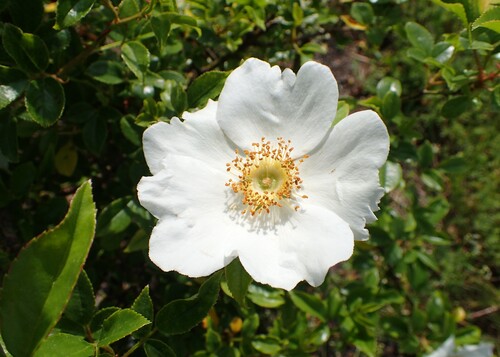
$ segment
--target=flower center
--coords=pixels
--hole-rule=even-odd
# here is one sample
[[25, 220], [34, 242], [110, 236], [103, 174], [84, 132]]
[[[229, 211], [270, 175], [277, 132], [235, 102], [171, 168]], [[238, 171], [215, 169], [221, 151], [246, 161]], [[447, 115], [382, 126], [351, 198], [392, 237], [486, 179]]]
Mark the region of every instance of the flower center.
[[[248, 207], [240, 212], [244, 215], [248, 212], [252, 215], [263, 213], [269, 213], [272, 206], [281, 207], [285, 204], [291, 206], [295, 199], [294, 195], [301, 187], [302, 180], [299, 176], [298, 164], [302, 163], [307, 156], [295, 162], [290, 155], [293, 150], [290, 140], [286, 141], [282, 138], [278, 138], [274, 146], [263, 137], [260, 142], [252, 144], [253, 150], [244, 150], [244, 157], [235, 149], [236, 157], [231, 163], [226, 163], [227, 171], [237, 175], [237, 180], [230, 179], [226, 184], [233, 192], [242, 194], [242, 203]], [[298, 211], [299, 206], [295, 204], [293, 208]], [[301, 198], [308, 198], [302, 194]]]

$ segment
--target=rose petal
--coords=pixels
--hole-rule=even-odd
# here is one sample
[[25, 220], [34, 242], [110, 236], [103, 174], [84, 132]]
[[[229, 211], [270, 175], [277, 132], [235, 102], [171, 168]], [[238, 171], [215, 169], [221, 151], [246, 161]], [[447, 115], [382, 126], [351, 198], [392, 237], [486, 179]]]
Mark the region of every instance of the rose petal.
[[336, 81], [328, 67], [315, 62], [307, 62], [301, 67], [296, 76], [289, 68], [282, 72], [277, 66], [271, 67], [268, 63], [255, 59], [249, 59], [230, 74], [220, 95], [217, 119], [225, 134], [237, 145], [243, 149], [250, 149], [252, 143], [260, 141], [262, 136], [272, 141], [279, 137], [290, 140], [295, 149], [294, 157], [302, 156], [317, 146], [324, 137], [335, 116], [338, 98], [338, 90]]
[[275, 231], [258, 231], [248, 238], [243, 240], [238, 252], [242, 264], [247, 271], [256, 281], [287, 290], [293, 289], [297, 283], [303, 280], [314, 286], [318, 286], [323, 282], [330, 267], [349, 258], [353, 251], [353, 235], [347, 223], [330, 210], [310, 204], [303, 203], [301, 211], [297, 212], [292, 210], [285, 224], [277, 226]]
[[372, 111], [362, 111], [353, 114], [344, 119], [335, 126], [324, 143], [303, 162], [300, 168], [304, 191], [308, 195], [310, 200], [337, 213], [342, 219], [348, 222], [357, 240], [363, 240], [368, 239], [368, 232], [365, 228], [365, 224], [376, 219], [374, 213], [378, 208], [378, 203], [384, 192], [379, 184], [378, 171], [387, 158], [389, 147], [389, 137], [385, 125], [376, 113]]
[[233, 152], [215, 119], [215, 115], [217, 107], [217, 103], [210, 100], [205, 108], [193, 113], [186, 112], [182, 115], [186, 122], [181, 122], [178, 118], [174, 117], [169, 124], [162, 122], [157, 123], [145, 130], [143, 137], [143, 145], [146, 161], [152, 173], [156, 175], [164, 166], [164, 158], [169, 154], [193, 157], [208, 164], [216, 165], [222, 163], [220, 169], [225, 171], [225, 163], [231, 161], [234, 157]]

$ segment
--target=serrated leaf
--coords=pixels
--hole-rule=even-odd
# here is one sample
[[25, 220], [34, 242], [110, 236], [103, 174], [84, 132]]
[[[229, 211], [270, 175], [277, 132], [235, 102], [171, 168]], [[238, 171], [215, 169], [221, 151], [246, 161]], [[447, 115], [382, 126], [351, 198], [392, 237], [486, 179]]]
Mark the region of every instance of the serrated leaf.
[[228, 287], [234, 299], [241, 305], [245, 305], [245, 297], [249, 286], [253, 279], [246, 271], [238, 258], [235, 258], [230, 264], [225, 267], [225, 274]]
[[53, 357], [57, 356], [72, 357], [87, 357], [94, 356], [95, 352], [95, 346], [85, 341], [83, 337], [64, 333], [58, 333], [53, 335], [52, 335], [44, 341], [34, 355], [34, 357]]
[[15, 69], [0, 65], [0, 85], [0, 109], [4, 108], [17, 99], [21, 96], [28, 84], [28, 81], [24, 73]]
[[176, 300], [169, 303], [162, 308], [158, 313], [156, 317], [156, 325], [160, 332], [169, 335], [184, 333], [190, 330], [202, 321], [202, 320], [208, 313], [210, 309], [215, 303], [218, 297], [220, 288], [220, 280], [223, 272], [216, 272], [202, 284], [197, 294], [189, 298]]
[[5, 50], [21, 69], [25, 71], [37, 73], [45, 70], [49, 62], [49, 56], [47, 47], [41, 38], [33, 34], [25, 33], [15, 26], [8, 23], [4, 25], [2, 39]]
[[[146, 286], [134, 301], [131, 307], [131, 309], [140, 314], [150, 321], [152, 322], [154, 317], [154, 312], [153, 303], [149, 294], [149, 286]], [[135, 332], [134, 331], [133, 337], [139, 339], [143, 337], [149, 333], [152, 329], [151, 325], [147, 325]]]
[[95, 333], [98, 346], [102, 347], [108, 345], [125, 337], [144, 326], [150, 323], [150, 321], [140, 314], [130, 309], [123, 309], [115, 312], [107, 318], [104, 321], [100, 330]]
[[496, 33], [500, 33], [500, 6], [496, 6], [483, 13], [480, 17], [476, 19], [472, 25], [472, 30], [479, 28], [486, 28], [496, 32]]
[[326, 307], [322, 300], [315, 296], [301, 291], [290, 291], [289, 294], [292, 301], [297, 308], [318, 318], [325, 323], [327, 316]]
[[434, 45], [434, 39], [431, 33], [424, 27], [414, 22], [408, 22], [405, 26], [405, 30], [408, 38], [411, 44], [415, 47], [420, 49], [425, 52], [426, 55], [429, 55]]
[[151, 298], [149, 294], [149, 286], [145, 286], [137, 298], [135, 299], [131, 308], [142, 315], [146, 318], [151, 321], [153, 320], [153, 304]]
[[84, 17], [92, 8], [94, 4], [95, 0], [57, 0], [56, 17], [56, 29], [61, 29], [72, 26]]
[[63, 88], [59, 82], [52, 78], [49, 77], [31, 81], [28, 87], [25, 99], [26, 108], [33, 120], [41, 126], [46, 127], [53, 125], [61, 116], [63, 112], [65, 104], [65, 96]]
[[451, 12], [455, 14], [462, 22], [464, 26], [468, 26], [468, 21], [466, 13], [464, 8], [462, 4], [458, 3], [458, 1], [454, 3], [450, 2], [451, 3], [447, 3], [447, 1], [437, 0], [431, 0], [435, 3], [441, 6]]
[[86, 74], [98, 81], [104, 83], [112, 85], [123, 83], [124, 81], [123, 69], [124, 69], [123, 65], [118, 62], [114, 61], [95, 61], [86, 69]]
[[125, 63], [129, 68], [139, 79], [143, 79], [146, 71], [148, 70], [150, 62], [150, 54], [148, 50], [141, 42], [135, 41], [131, 41], [124, 44], [121, 49], [122, 51], [121, 56]]
[[85, 271], [83, 269], [67, 306], [64, 312], [64, 316], [70, 320], [75, 322], [83, 326], [90, 322], [94, 313], [95, 307], [95, 299], [92, 285]]
[[195, 79], [187, 89], [188, 103], [188, 108], [198, 108], [202, 107], [207, 103], [208, 99], [215, 99], [220, 93], [224, 85], [226, 79], [229, 73], [227, 72], [212, 71], [204, 74]]
[[94, 236], [95, 222], [95, 207], [92, 199], [91, 186], [89, 180], [76, 191], [67, 214], [63, 221], [54, 229], [43, 233], [28, 244], [20, 253], [12, 265], [10, 271], [4, 279], [2, 296], [0, 304], [1, 327], [2, 337], [9, 352], [16, 356], [27, 356], [33, 353], [55, 325], [60, 317], [75, 285], [90, 248]]

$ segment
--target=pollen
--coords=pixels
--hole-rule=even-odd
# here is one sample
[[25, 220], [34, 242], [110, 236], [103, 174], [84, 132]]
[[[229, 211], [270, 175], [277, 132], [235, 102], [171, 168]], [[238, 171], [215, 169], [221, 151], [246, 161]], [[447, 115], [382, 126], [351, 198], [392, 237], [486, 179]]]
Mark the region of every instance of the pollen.
[[291, 154], [293, 148], [290, 141], [282, 138], [277, 138], [276, 142], [272, 143], [263, 137], [260, 142], [252, 143], [252, 149], [241, 153], [235, 149], [236, 158], [231, 162], [226, 164], [227, 171], [232, 173], [235, 177], [224, 184], [231, 188], [233, 192], [242, 194], [242, 203], [247, 207], [240, 213], [253, 215], [264, 213], [270, 213], [270, 209], [274, 206], [278, 207], [289, 206], [296, 211], [300, 208], [296, 201], [297, 197], [307, 198], [307, 195], [297, 195], [297, 191], [301, 190], [302, 179], [300, 178], [298, 165], [306, 159], [307, 155], [298, 160], [292, 159]]

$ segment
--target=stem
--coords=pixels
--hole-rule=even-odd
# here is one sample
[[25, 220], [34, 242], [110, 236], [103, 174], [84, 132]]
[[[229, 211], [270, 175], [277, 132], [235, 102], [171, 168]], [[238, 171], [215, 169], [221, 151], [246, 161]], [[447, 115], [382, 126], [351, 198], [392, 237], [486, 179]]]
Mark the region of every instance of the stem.
[[122, 357], [126, 357], [130, 356], [133, 352], [143, 345], [153, 334], [157, 332], [157, 328], [153, 328], [150, 332], [133, 345], [126, 353], [124, 353]]

